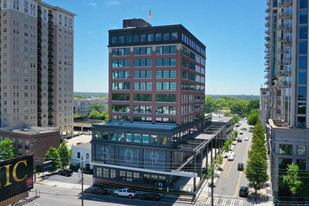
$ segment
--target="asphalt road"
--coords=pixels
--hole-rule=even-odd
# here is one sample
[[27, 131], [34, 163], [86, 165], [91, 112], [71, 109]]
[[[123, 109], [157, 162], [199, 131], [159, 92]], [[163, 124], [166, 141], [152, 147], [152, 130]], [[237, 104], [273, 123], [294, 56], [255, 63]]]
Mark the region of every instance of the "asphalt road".
[[[244, 121], [240, 121], [241, 125], [238, 129], [239, 132], [242, 131], [244, 135], [237, 135], [242, 138], [242, 142], [237, 142], [233, 150], [236, 155], [234, 161], [227, 161], [221, 174], [216, 183], [214, 192], [215, 196], [229, 199], [233, 198], [242, 199], [246, 202], [246, 198], [239, 198], [239, 190], [240, 186], [248, 186], [249, 183], [245, 176], [244, 172], [237, 170], [238, 163], [244, 163], [245, 167], [248, 159], [248, 151], [251, 147], [252, 139], [252, 132], [249, 132], [249, 125]], [[244, 137], [248, 137], [250, 141], [244, 141]], [[240, 129], [244, 127], [248, 129], [245, 131]]]

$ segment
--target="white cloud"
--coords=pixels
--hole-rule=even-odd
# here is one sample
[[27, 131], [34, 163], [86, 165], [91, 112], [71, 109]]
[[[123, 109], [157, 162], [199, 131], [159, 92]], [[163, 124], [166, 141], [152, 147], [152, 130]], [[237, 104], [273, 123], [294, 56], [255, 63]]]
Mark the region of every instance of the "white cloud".
[[112, 0], [112, 1], [107, 2], [106, 1], [105, 6], [110, 7], [114, 7], [120, 5], [120, 2], [116, 0]]
[[97, 7], [97, 3], [89, 3], [88, 5], [93, 7]]

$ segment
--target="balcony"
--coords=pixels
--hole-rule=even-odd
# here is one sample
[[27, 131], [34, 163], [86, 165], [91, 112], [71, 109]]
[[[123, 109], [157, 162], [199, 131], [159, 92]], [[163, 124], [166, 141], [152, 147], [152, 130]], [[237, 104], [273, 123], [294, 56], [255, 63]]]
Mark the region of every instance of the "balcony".
[[290, 39], [286, 39], [283, 41], [283, 45], [286, 46], [291, 46], [292, 44], [292, 40]]
[[266, 29], [265, 32], [268, 36], [270, 33], [270, 29]]
[[270, 44], [267, 42], [264, 44], [267, 49], [271, 48], [270, 47]]
[[265, 35], [265, 40], [268, 41], [270, 41], [270, 37], [267, 35], [266, 37]]
[[282, 53], [285, 52], [283, 48], [278, 48], [277, 51], [278, 53]]
[[265, 20], [270, 20], [270, 15], [269, 14], [265, 16]]
[[270, 28], [270, 22], [268, 20], [265, 24], [266, 28]]
[[291, 33], [292, 31], [292, 25], [288, 24], [285, 24], [283, 32], [286, 33]]
[[266, 10], [265, 8], [265, 12], [267, 13], [270, 13], [271, 10], [268, 6]]
[[279, 13], [279, 19], [292, 19], [293, 15], [292, 17], [292, 12], [289, 12], [286, 11]]
[[278, 24], [277, 29], [280, 31], [284, 30], [285, 26], [284, 28], [284, 24]]

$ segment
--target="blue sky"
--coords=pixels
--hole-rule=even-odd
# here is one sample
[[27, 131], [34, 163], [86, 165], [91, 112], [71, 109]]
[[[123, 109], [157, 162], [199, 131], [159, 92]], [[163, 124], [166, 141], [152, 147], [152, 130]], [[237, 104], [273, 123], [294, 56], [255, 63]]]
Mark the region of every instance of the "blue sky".
[[264, 32], [266, 0], [148, 0], [42, 0], [54, 6], [58, 6], [77, 14], [75, 18], [74, 67], [74, 92], [108, 92], [108, 30], [122, 28], [122, 20], [130, 18], [142, 18], [149, 21], [148, 14], [150, 7], [152, 12], [151, 25], [156, 26], [165, 25], [182, 24], [202, 42], [206, 45], [206, 94], [259, 94], [259, 89], [263, 83], [264, 69]]

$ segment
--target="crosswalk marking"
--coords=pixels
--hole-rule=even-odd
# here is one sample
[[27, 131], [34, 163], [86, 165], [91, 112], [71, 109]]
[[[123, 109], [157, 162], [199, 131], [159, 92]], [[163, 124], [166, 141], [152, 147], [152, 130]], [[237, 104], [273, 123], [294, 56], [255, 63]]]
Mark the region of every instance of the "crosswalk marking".
[[239, 206], [242, 206], [243, 205], [243, 201], [242, 199], [239, 203]]
[[234, 205], [235, 201], [236, 200], [232, 199], [230, 205]]
[[[248, 204], [243, 200], [239, 199], [225, 198], [217, 197], [215, 198], [214, 199], [214, 205], [221, 206], [225, 205], [232, 206], [243, 206], [250, 205]], [[211, 197], [210, 197], [205, 201], [206, 203], [206, 205], [211, 205]]]
[[222, 205], [226, 205], [227, 199], [223, 199]]
[[206, 202], [206, 204], [210, 204], [211, 200], [211, 198], [208, 198]]
[[215, 198], [217, 199], [214, 199], [214, 204], [216, 205], [218, 203], [219, 199]]

